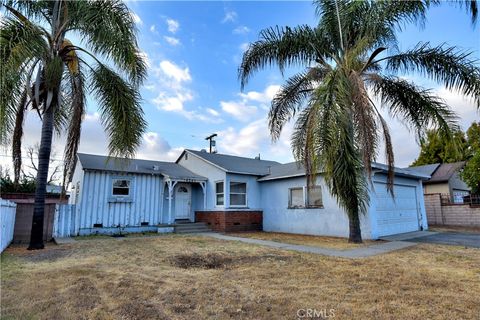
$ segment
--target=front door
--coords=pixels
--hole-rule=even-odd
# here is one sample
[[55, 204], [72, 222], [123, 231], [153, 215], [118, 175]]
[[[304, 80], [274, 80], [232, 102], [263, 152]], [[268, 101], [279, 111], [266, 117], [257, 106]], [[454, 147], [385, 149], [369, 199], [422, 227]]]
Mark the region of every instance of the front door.
[[178, 183], [176, 188], [175, 201], [175, 219], [189, 219], [191, 210], [191, 189], [189, 184]]

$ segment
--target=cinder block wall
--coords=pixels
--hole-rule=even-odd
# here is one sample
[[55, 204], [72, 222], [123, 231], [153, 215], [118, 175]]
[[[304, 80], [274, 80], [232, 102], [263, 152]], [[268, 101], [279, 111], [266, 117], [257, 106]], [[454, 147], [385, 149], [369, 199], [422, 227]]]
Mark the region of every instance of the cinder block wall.
[[454, 204], [442, 205], [441, 202], [440, 194], [426, 194], [424, 195], [427, 218], [429, 225], [444, 225], [467, 226], [480, 226], [480, 206], [471, 206], [468, 204]]
[[242, 231], [248, 231], [261, 230], [263, 229], [262, 225], [263, 219], [262, 211], [195, 211], [195, 218], [196, 222], [205, 222], [212, 230], [221, 232]]

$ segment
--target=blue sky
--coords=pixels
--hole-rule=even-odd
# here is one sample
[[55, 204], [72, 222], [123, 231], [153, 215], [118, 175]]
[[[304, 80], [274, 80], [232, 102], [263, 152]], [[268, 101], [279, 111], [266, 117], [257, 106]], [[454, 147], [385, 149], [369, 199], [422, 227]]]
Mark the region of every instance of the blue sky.
[[[209, 133], [218, 132], [217, 144], [219, 152], [254, 157], [260, 153], [263, 158], [285, 162], [293, 160], [288, 143], [292, 125], [287, 126], [279, 142], [271, 144], [266, 124], [266, 116], [271, 98], [284, 80], [276, 69], [266, 69], [256, 74], [242, 93], [237, 76], [237, 70], [243, 51], [248, 43], [257, 40], [260, 29], [277, 25], [315, 24], [314, 6], [308, 1], [285, 2], [266, 1], [262, 2], [181, 2], [129, 1], [128, 5], [135, 14], [139, 31], [139, 44], [149, 62], [149, 76], [141, 90], [148, 129], [137, 157], [162, 160], [174, 160], [183, 148], [205, 149], [208, 145], [204, 139]], [[400, 48], [412, 48], [418, 41], [429, 41], [434, 44], [444, 43], [475, 51], [475, 57], [480, 58], [480, 39], [478, 26], [474, 29], [464, 11], [448, 5], [432, 9], [428, 14], [428, 20], [424, 29], [411, 25], [399, 34]], [[94, 100], [90, 101], [83, 129], [80, 151], [106, 155], [106, 140], [100, 125]], [[405, 76], [435, 90], [459, 113], [464, 130], [474, 120], [479, 120], [479, 115], [472, 102], [433, 83], [425, 81], [415, 74]], [[412, 162], [417, 155], [419, 149], [414, 137], [399, 122], [392, 120], [390, 124], [394, 145], [397, 165], [405, 166]], [[24, 145], [33, 144], [38, 138], [39, 123], [27, 130]], [[62, 142], [60, 137], [56, 145], [60, 155]], [[383, 161], [381, 154], [377, 160]]]

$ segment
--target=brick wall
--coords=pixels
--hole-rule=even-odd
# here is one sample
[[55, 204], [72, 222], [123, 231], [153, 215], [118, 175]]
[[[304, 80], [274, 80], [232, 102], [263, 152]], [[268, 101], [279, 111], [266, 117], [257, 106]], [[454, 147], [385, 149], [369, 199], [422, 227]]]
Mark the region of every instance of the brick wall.
[[480, 206], [472, 206], [468, 204], [441, 204], [441, 194], [426, 194], [424, 195], [427, 218], [429, 225], [444, 225], [467, 226], [480, 226]]
[[221, 232], [242, 231], [247, 231], [262, 230], [263, 215], [261, 211], [195, 211], [195, 218], [196, 222], [205, 222], [212, 230]]

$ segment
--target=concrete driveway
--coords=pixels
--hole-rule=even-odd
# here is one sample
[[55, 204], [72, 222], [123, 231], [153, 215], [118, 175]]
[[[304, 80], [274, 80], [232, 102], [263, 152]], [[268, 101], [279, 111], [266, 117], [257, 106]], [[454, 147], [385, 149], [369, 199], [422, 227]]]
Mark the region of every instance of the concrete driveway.
[[419, 231], [398, 235], [381, 238], [384, 240], [393, 241], [398, 241], [398, 240], [410, 242], [421, 243], [431, 243], [463, 246], [467, 247], [480, 248], [480, 233], [460, 232], [437, 232]]
[[433, 243], [451, 245], [457, 245], [461, 246], [470, 247], [480, 248], [480, 233], [453, 232], [440, 232], [435, 234], [427, 236], [408, 239], [404, 241], [422, 243]]

